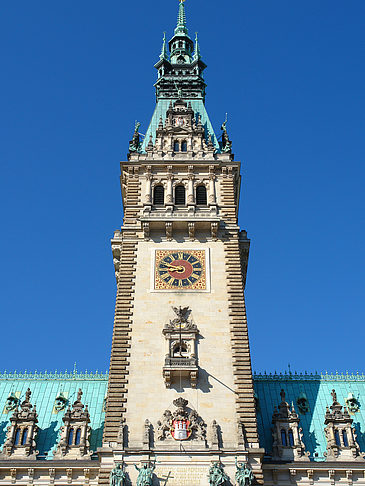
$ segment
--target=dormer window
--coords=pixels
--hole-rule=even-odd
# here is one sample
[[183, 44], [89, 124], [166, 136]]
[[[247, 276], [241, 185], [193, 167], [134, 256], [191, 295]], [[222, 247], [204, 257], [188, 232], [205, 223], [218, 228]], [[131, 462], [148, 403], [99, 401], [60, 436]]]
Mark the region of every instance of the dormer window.
[[179, 143], [180, 142], [176, 141], [174, 143], [174, 152], [178, 152], [180, 148]]
[[183, 152], [187, 152], [187, 142], [185, 141], [184, 140], [181, 144], [181, 151]]

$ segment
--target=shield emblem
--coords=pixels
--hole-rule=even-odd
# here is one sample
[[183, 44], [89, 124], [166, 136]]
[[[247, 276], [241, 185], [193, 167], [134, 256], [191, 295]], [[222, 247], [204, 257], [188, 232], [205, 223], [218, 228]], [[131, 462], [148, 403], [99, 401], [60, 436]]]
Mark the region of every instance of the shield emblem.
[[173, 420], [172, 425], [171, 434], [175, 441], [176, 440], [187, 440], [190, 438], [192, 431], [190, 427], [190, 421], [188, 420]]

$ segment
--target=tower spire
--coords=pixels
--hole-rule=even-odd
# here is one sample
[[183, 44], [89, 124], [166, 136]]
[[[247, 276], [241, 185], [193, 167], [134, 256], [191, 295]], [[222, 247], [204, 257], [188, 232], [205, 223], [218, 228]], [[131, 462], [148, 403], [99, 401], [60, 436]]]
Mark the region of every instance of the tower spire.
[[184, 4], [185, 0], [179, 0], [179, 9], [178, 14], [177, 25], [174, 32], [176, 36], [176, 34], [181, 33], [188, 34], [188, 30], [186, 26], [186, 17], [185, 8]]
[[160, 60], [168, 60], [167, 46], [166, 43], [166, 32], [164, 32], [163, 38], [163, 42], [160, 56]]

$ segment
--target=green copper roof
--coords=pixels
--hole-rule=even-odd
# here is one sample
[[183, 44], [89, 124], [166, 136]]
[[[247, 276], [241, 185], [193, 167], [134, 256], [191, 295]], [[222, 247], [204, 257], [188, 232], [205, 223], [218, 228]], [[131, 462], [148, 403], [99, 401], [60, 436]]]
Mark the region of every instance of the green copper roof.
[[[177, 99], [177, 98], [169, 100], [170, 99], [164, 99], [158, 100], [151, 120], [142, 145], [142, 150], [145, 151], [147, 145], [150, 139], [151, 134], [152, 136], [152, 140], [154, 144], [156, 136], [156, 131], [161, 117], [164, 123], [167, 111], [171, 102], [174, 103]], [[183, 98], [188, 103], [190, 102], [196, 117], [201, 116], [201, 120], [204, 127], [206, 135], [213, 136], [213, 143], [217, 150], [219, 150], [219, 144], [208, 115], [203, 100], [190, 100]]]
[[75, 401], [78, 389], [81, 388], [83, 392], [82, 403], [88, 405], [91, 423], [90, 449], [94, 451], [101, 446], [104, 421], [104, 401], [107, 391], [108, 375], [97, 373], [36, 373], [32, 374], [24, 373], [5, 373], [0, 374], [0, 448], [4, 444], [6, 436], [6, 430], [13, 411], [6, 411], [5, 406], [10, 393], [23, 400], [28, 386], [32, 392], [31, 403], [36, 406], [38, 415], [38, 425], [39, 429], [36, 441], [39, 452], [38, 459], [52, 459], [54, 450], [59, 438], [59, 430], [63, 423], [62, 419], [65, 410], [56, 413], [54, 409], [55, 399], [61, 391], [71, 405]]
[[[271, 424], [274, 407], [280, 403], [280, 390], [284, 389], [286, 396], [286, 400], [289, 404], [293, 402], [300, 419], [300, 426], [303, 430], [303, 441], [313, 460], [318, 461], [325, 460], [323, 455], [326, 450], [326, 441], [324, 431], [324, 419], [326, 407], [332, 404], [331, 390], [335, 389], [338, 401], [344, 406], [349, 393], [353, 393], [359, 404], [359, 410], [351, 415], [357, 434], [357, 438], [361, 451], [365, 452], [365, 375], [359, 375], [340, 374], [300, 375], [292, 374], [276, 375], [254, 375], [254, 386], [259, 402], [257, 415], [260, 443], [269, 453], [272, 449], [272, 443]], [[306, 414], [300, 413], [297, 403], [297, 399], [304, 394], [308, 400], [309, 410]]]

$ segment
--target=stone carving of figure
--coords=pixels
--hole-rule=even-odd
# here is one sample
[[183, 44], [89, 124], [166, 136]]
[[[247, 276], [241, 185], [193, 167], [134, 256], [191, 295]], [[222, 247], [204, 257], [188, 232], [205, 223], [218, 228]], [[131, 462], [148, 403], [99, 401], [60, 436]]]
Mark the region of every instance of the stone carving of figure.
[[238, 486], [251, 486], [254, 478], [253, 474], [252, 469], [248, 467], [245, 463], [239, 462], [237, 460], [237, 456], [235, 459], [236, 468], [236, 472], [235, 477]]
[[209, 485], [212, 486], [217, 486], [226, 484], [226, 481], [230, 480], [229, 479], [229, 478], [226, 474], [223, 469], [223, 464], [219, 462], [214, 462], [216, 463], [213, 463], [209, 470]]
[[126, 482], [126, 474], [121, 464], [117, 464], [115, 468], [111, 471], [110, 476], [110, 486], [125, 486]]
[[153, 473], [155, 469], [155, 461], [151, 466], [150, 462], [149, 464], [144, 464], [140, 469], [136, 464], [135, 467], [139, 473], [138, 472], [137, 482], [137, 486], [152, 486], [153, 484]]

